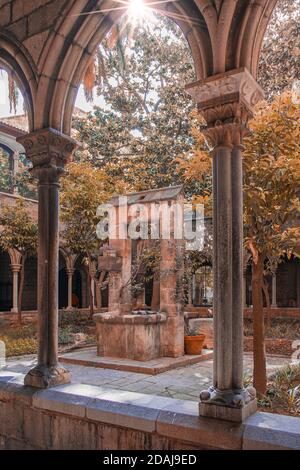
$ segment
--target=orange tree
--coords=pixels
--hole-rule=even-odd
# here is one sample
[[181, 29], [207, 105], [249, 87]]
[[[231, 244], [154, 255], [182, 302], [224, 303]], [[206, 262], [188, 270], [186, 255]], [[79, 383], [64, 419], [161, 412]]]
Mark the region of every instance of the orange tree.
[[266, 366], [264, 336], [263, 294], [264, 286], [264, 276], [268, 270], [274, 270], [283, 255], [299, 254], [300, 187], [299, 182], [300, 171], [299, 167], [300, 149], [299, 143], [300, 131], [300, 110], [298, 105], [293, 102], [291, 95], [287, 93], [277, 98], [269, 105], [263, 104], [257, 109], [255, 117], [250, 123], [251, 134], [245, 139], [244, 166], [244, 217], [245, 245], [252, 255], [252, 267], [253, 271], [252, 288], [254, 352], [254, 384], [259, 394], [263, 395], [266, 390]]
[[81, 256], [86, 267], [89, 279], [90, 311], [92, 316], [94, 301], [91, 285], [94, 278], [93, 262], [97, 259], [97, 255], [102, 242], [97, 236], [96, 229], [100, 219], [97, 215], [97, 209], [100, 204], [107, 202], [114, 192], [119, 193], [125, 192], [121, 181], [116, 181], [106, 173], [103, 169], [94, 168], [91, 164], [87, 163], [71, 163], [66, 167], [66, 171], [61, 180], [61, 213], [62, 231], [61, 235], [65, 246], [70, 252]]
[[0, 219], [1, 232], [0, 233], [0, 246], [2, 249], [7, 251], [13, 249], [19, 252], [21, 256], [21, 265], [19, 285], [18, 306], [18, 323], [22, 324], [22, 302], [24, 282], [24, 278], [25, 264], [27, 257], [36, 252], [37, 246], [37, 241], [38, 229], [37, 224], [31, 217], [26, 207], [23, 199], [18, 199], [14, 206], [3, 205], [1, 208]]

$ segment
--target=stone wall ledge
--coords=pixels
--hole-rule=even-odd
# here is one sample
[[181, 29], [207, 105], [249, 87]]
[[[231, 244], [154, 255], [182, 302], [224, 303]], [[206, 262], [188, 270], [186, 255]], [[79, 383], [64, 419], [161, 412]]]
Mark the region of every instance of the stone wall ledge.
[[[1, 416], [0, 436], [6, 437], [6, 429], [9, 428], [10, 438], [21, 439], [18, 429], [15, 436], [10, 435], [15, 431], [10, 422], [17, 423], [28, 410], [41, 415], [53, 416], [57, 419], [61, 416], [73, 421], [74, 432], [77, 425], [83, 421], [94, 426], [110, 426], [115, 429], [134, 431], [150, 436], [151, 435], [168, 442], [179, 442], [183, 449], [189, 447], [203, 449], [296, 449], [300, 450], [300, 419], [286, 416], [282, 416], [265, 413], [257, 413], [248, 419], [243, 425], [225, 422], [204, 418], [198, 418], [198, 402], [180, 400], [81, 384], [71, 384], [63, 385], [46, 390], [38, 390], [22, 386], [24, 375], [3, 371], [0, 374], [0, 407], [5, 404], [12, 407]], [[26, 423], [20, 423], [19, 428], [25, 427]], [[26, 441], [26, 445], [35, 445]], [[11, 412], [18, 416], [10, 416]], [[23, 413], [19, 414], [22, 407]]]
[[118, 315], [113, 314], [109, 313], [98, 313], [93, 316], [94, 320], [99, 323], [116, 324], [140, 324], [145, 325], [162, 323], [166, 322], [166, 315], [161, 313], [145, 315], [132, 315], [134, 314]]

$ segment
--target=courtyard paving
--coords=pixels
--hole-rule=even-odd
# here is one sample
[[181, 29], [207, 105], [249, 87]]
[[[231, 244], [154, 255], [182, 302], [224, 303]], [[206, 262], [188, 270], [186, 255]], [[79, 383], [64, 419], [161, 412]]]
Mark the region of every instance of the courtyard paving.
[[[78, 365], [68, 364], [67, 367], [72, 374], [72, 382], [105, 387], [112, 389], [135, 392], [186, 400], [198, 401], [199, 392], [210, 384], [212, 380], [212, 371], [213, 361], [210, 359], [200, 363], [172, 370], [153, 376], [147, 374], [107, 369], [103, 369]], [[24, 356], [18, 358], [8, 359], [6, 365], [1, 371], [11, 371], [17, 373], [24, 374], [36, 364], [36, 356]], [[290, 362], [288, 358], [277, 356], [267, 356], [267, 369], [269, 373], [280, 367]], [[245, 354], [244, 358], [245, 376], [251, 374], [252, 370], [252, 354]]]

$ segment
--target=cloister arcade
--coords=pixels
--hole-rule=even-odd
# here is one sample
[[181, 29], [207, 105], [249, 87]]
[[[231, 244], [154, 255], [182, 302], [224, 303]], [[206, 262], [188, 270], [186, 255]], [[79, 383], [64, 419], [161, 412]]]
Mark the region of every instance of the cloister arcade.
[[[230, 421], [241, 422], [256, 411], [256, 394], [253, 388], [245, 389], [243, 383], [243, 270], [242, 169], [243, 137], [247, 131], [247, 121], [257, 103], [263, 96], [263, 91], [256, 80], [260, 49], [276, 0], [182, 0], [157, 3], [149, 0], [162, 13], [172, 17], [181, 28], [191, 48], [197, 81], [190, 84], [183, 84], [194, 99], [200, 113], [208, 123], [205, 132], [213, 148], [214, 207], [213, 214], [214, 240], [214, 373], [213, 384], [208, 390], [200, 391], [200, 415]], [[70, 138], [71, 119], [78, 87], [99, 43], [123, 12], [117, 0], [40, 0], [36, 1], [0, 0], [0, 66], [13, 71], [24, 98], [28, 114], [29, 132], [18, 139], [33, 167], [33, 172], [38, 181], [38, 222], [39, 226], [38, 281], [39, 344], [38, 365], [27, 374], [24, 384], [43, 389], [70, 382], [70, 373], [58, 364], [57, 343], [57, 313], [58, 309], [59, 259], [58, 221], [59, 215], [59, 177], [79, 143]]]

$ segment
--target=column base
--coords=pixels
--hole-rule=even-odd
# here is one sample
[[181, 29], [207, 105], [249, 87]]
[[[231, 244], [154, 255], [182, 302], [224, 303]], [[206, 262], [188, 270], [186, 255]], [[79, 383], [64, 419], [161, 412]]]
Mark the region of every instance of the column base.
[[248, 387], [247, 389], [239, 390], [230, 390], [222, 391], [212, 387], [209, 390], [201, 392], [200, 396], [199, 413], [200, 416], [234, 422], [242, 422], [257, 411], [256, 390], [252, 387]]
[[29, 371], [25, 377], [24, 382], [25, 385], [37, 388], [43, 389], [53, 387], [59, 385], [66, 384], [71, 382], [71, 376], [70, 372], [66, 369], [57, 364], [56, 366], [49, 367], [38, 365], [34, 368]]
[[11, 308], [11, 313], [16, 314], [18, 314], [18, 308]]

